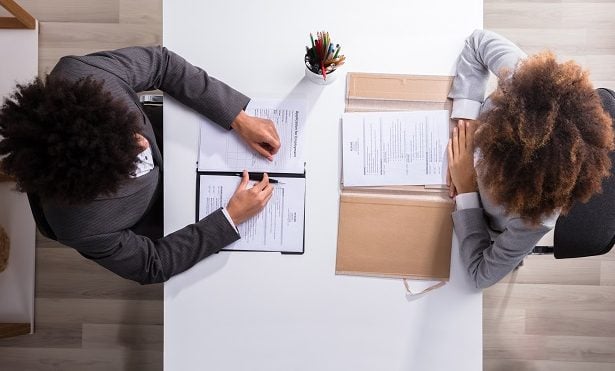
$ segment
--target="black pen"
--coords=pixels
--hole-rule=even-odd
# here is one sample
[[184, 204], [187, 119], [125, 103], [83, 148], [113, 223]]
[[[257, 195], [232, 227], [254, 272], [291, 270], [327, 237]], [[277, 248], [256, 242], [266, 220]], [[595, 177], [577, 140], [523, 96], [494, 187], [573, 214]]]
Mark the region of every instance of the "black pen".
[[[264, 173], [260, 173], [252, 172], [253, 173], [249, 173], [249, 179], [255, 181], [262, 181]], [[285, 184], [280, 182], [277, 179], [269, 178], [269, 183], [274, 184]], [[239, 177], [243, 177], [243, 174], [241, 173], [236, 173], [235, 175]]]

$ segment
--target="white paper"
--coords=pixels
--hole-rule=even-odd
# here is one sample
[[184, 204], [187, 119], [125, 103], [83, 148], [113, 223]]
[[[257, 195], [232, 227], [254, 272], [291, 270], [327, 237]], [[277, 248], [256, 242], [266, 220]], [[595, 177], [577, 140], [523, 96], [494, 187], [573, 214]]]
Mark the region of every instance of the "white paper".
[[446, 158], [449, 135], [449, 125], [448, 110], [436, 111], [378, 112], [345, 113], [343, 117], [343, 182], [345, 186], [411, 185], [426, 185], [445, 184], [447, 164]]
[[262, 172], [303, 173], [305, 165], [303, 153], [304, 147], [306, 106], [305, 101], [294, 99], [279, 100], [267, 99], [251, 100], [245, 111], [250, 115], [269, 119], [274, 122], [281, 141], [281, 146], [273, 161], [268, 160], [250, 148], [235, 132], [226, 130], [204, 118], [200, 126], [199, 158], [198, 163], [199, 170], [212, 171], [241, 171], [245, 169], [249, 171]]
[[[274, 188], [273, 195], [264, 209], [257, 215], [238, 226], [241, 239], [226, 247], [225, 250], [247, 250], [266, 251], [303, 252], [305, 179], [297, 178], [275, 177], [281, 183], [271, 184]], [[241, 178], [236, 176], [218, 175], [200, 175], [199, 220], [221, 207], [225, 207], [240, 182]]]

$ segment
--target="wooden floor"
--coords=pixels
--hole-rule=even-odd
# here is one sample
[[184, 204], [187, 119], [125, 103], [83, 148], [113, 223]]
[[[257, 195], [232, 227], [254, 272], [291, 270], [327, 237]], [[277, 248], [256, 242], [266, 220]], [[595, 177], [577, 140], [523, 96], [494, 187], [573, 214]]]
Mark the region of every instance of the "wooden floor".
[[[142, 286], [120, 278], [82, 257], [76, 251], [37, 235], [36, 268], [35, 335], [0, 340], [0, 371], [42, 370], [105, 370], [161, 370], [163, 357], [163, 285]], [[79, 55], [95, 51], [137, 45], [156, 45], [162, 42], [162, 0], [16, 0], [40, 21], [39, 56], [39, 72], [42, 74], [51, 70], [61, 56], [72, 54]]]
[[[494, 371], [515, 370], [600, 371], [615, 370], [615, 250], [605, 256], [557, 261], [550, 256], [529, 256], [523, 267], [500, 283], [484, 291], [484, 369]], [[502, 34], [516, 43], [529, 54], [546, 49], [553, 50], [561, 60], [574, 59], [588, 69], [596, 87], [606, 87], [615, 90], [615, 1], [575, 1], [567, 0], [535, 1], [508, 1], [486, 0], [484, 4], [484, 27]]]
[[[162, 366], [163, 313], [162, 286], [140, 286], [116, 277], [69, 249], [40, 237], [37, 243], [36, 335], [0, 341], [0, 370], [160, 370]], [[496, 371], [519, 370], [603, 371], [615, 369], [615, 251], [603, 257], [556, 261], [551, 256], [530, 256], [523, 267], [504, 281], [484, 291], [484, 369]], [[615, 1], [597, 1], [546, 0], [507, 1], [485, 0], [485, 27], [509, 37], [530, 54], [548, 47], [564, 58], [574, 58], [590, 70], [596, 85], [615, 89]], [[40, 21], [40, 72], [50, 71], [60, 56], [133, 45], [148, 45], [161, 43], [161, 0], [17, 0]]]

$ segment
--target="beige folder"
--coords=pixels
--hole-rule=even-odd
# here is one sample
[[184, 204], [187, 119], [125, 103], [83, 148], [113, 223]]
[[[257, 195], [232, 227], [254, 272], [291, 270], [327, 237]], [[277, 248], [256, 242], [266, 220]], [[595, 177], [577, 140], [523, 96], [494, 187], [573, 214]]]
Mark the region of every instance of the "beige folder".
[[[432, 188], [417, 186], [382, 187], [341, 187], [336, 273], [344, 274], [410, 278], [448, 281], [449, 276], [452, 233], [452, 217], [453, 204], [444, 187]], [[423, 76], [349, 73], [347, 78], [346, 111], [382, 111], [450, 109], [451, 105], [447, 97], [452, 81], [452, 76]]]

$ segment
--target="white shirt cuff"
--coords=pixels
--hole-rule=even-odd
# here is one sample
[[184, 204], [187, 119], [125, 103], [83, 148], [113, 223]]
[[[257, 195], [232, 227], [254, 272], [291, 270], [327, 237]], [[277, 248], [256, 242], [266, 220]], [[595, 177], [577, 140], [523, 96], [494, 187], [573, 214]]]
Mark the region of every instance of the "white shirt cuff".
[[454, 99], [453, 104], [451, 116], [452, 119], [468, 119], [473, 120], [478, 118], [482, 104], [481, 102], [476, 101], [468, 99]]
[[150, 172], [155, 167], [152, 153], [150, 145], [147, 148], [137, 155], [135, 174], [131, 174], [131, 177], [136, 178], [144, 175]]
[[478, 194], [477, 192], [471, 192], [467, 193], [458, 194], [455, 198], [456, 210], [460, 210], [474, 208], [480, 208], [480, 204]]
[[227, 208], [222, 208], [222, 211], [224, 215], [228, 221], [231, 226], [239, 233], [239, 231], [236, 226], [232, 219], [228, 213], [229, 212], [225, 209]]

